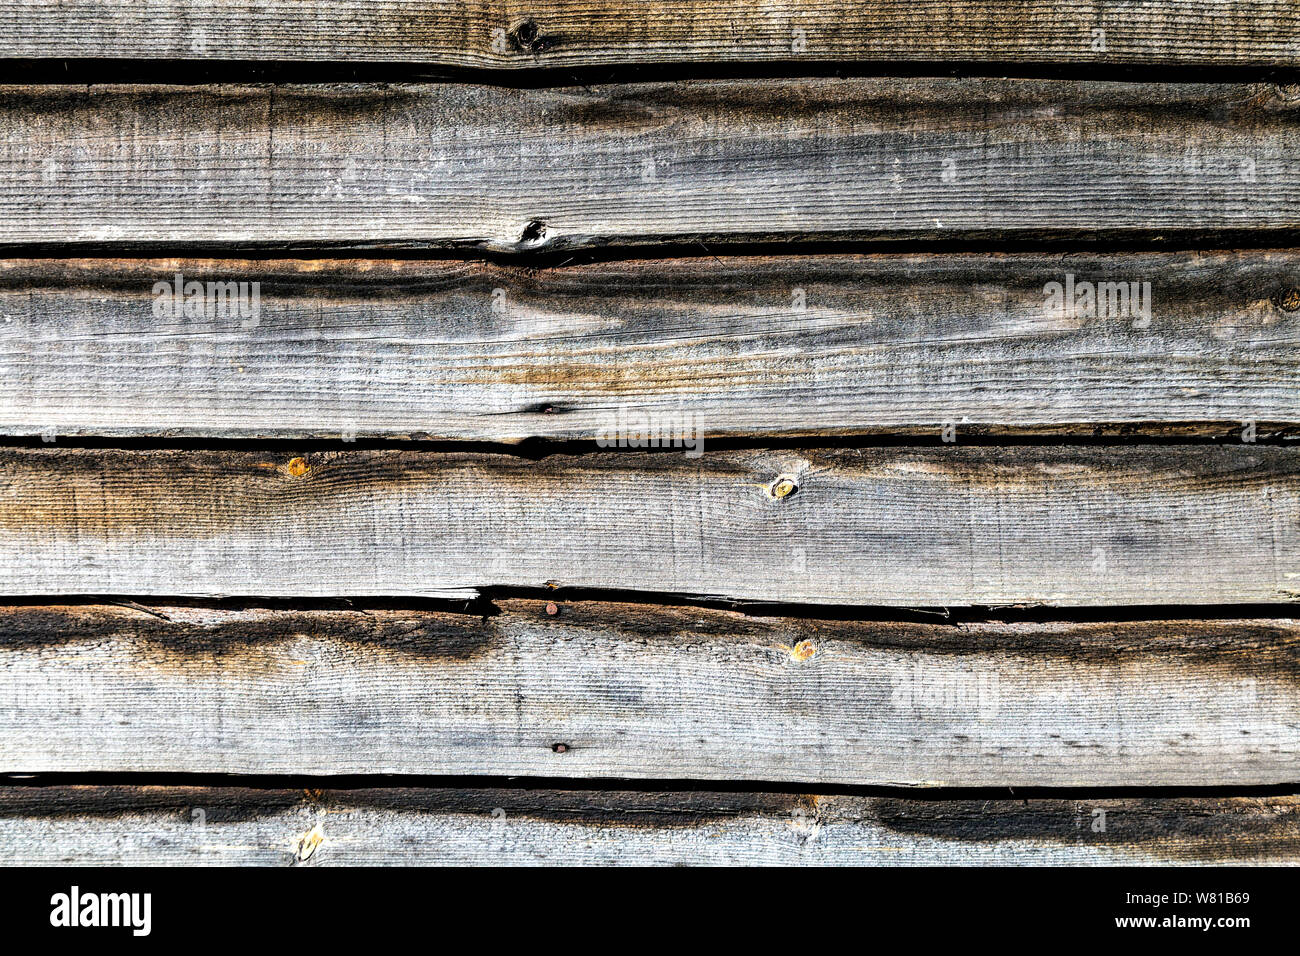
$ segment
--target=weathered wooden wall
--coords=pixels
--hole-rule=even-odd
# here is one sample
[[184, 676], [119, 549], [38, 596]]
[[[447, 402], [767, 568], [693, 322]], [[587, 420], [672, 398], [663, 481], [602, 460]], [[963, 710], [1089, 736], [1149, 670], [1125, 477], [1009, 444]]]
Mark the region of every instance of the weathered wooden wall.
[[[0, 864], [526, 863], [1296, 864], [1300, 737], [1300, 305], [1297, 6], [1283, 0], [1165, 0], [1093, 7], [1058, 0], [610, 2], [0, 0], [0, 597]], [[255, 283], [256, 314], [158, 311], [159, 283]], [[1111, 283], [1114, 297], [1050, 306], [1051, 283]], [[670, 429], [678, 447], [637, 447], [645, 426]], [[1112, 284], [1150, 283], [1145, 305], [1119, 300]]]

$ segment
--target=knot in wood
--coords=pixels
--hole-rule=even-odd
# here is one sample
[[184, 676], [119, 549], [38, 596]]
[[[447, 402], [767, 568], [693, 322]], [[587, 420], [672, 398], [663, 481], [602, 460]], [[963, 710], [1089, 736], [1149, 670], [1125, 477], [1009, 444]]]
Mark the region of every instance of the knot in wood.
[[792, 476], [782, 475], [775, 479], [768, 488], [768, 492], [771, 497], [777, 500], [782, 500], [794, 495], [800, 489]]

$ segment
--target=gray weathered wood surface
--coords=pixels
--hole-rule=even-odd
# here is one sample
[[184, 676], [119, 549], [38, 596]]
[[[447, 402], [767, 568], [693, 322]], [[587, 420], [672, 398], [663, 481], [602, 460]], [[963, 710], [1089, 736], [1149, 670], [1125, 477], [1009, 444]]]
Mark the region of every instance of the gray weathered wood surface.
[[906, 0], [721, 0], [656, 0], [634, 3], [615, 0], [316, 0], [256, 2], [241, 0], [5, 0], [0, 3], [0, 57], [109, 57], [262, 60], [416, 61], [450, 66], [506, 69], [676, 62], [705, 63], [932, 60], [1121, 64], [1297, 65], [1300, 16], [1287, 0], [1155, 0], [1101, 8], [1062, 0]]
[[912, 786], [1191, 786], [1295, 783], [1300, 757], [1300, 625], [1291, 620], [1192, 620], [1086, 624], [918, 624], [751, 617], [719, 610], [590, 602], [560, 603], [551, 615], [544, 600], [507, 601], [495, 617], [369, 607], [344, 610], [232, 610], [194, 607], [24, 606], [0, 611], [0, 772], [175, 772], [326, 775], [355, 773], [454, 774], [700, 779]]
[[634, 243], [830, 238], [1168, 234], [1221, 229], [1293, 229], [1300, 225], [1300, 169], [1292, 154], [1300, 96], [1295, 88], [1266, 84], [1167, 84], [987, 79], [829, 79], [712, 81], [523, 90], [471, 85], [176, 86], [5, 86], [0, 92], [0, 243], [197, 244], [447, 246], [522, 251]]
[[[1300, 863], [1300, 798], [1263, 790], [1237, 797], [1011, 800], [1007, 788], [1296, 787], [1300, 731], [1300, 451], [1279, 438], [1300, 427], [1300, 253], [1284, 247], [1300, 227], [1300, 87], [1270, 82], [1117, 82], [1119, 66], [1209, 68], [1159, 78], [1263, 77], [1300, 66], [1300, 7], [1290, 0], [1148, 0], [1113, 7], [1029, 0], [716, 0], [370, 0], [0, 0], [0, 62], [17, 81], [79, 76], [168, 79], [178, 85], [0, 85], [0, 256], [0, 303], [0, 435], [56, 442], [0, 449], [0, 594], [19, 603], [0, 605], [0, 774], [0, 857], [0, 864], [294, 864], [313, 833], [312, 865], [394, 863], [1277, 863]], [[691, 453], [528, 444], [524, 456], [430, 445], [357, 449], [351, 439], [634, 439], [647, 427], [691, 439]], [[259, 284], [257, 316], [156, 314], [155, 283], [174, 277]], [[1121, 622], [963, 624], [880, 609], [1023, 604], [1111, 608]], [[1151, 283], [1151, 310], [1044, 309], [1045, 285], [1069, 277], [1095, 283]], [[1237, 435], [1242, 444], [969, 445], [975, 435]], [[254, 774], [273, 789], [29, 785], [26, 774], [155, 783], [159, 774]], [[456, 776], [497, 779], [493, 789], [287, 789], [288, 782], [350, 776], [425, 785]], [[1095, 80], [813, 76], [891, 70], [913, 73], [1111, 70]], [[210, 84], [258, 62], [280, 77], [402, 76], [398, 83]], [[118, 438], [273, 441], [205, 449], [104, 448]], [[798, 244], [889, 239], [908, 252], [803, 255]], [[832, 445], [883, 432], [959, 443], [843, 450]], [[686, 606], [678, 594], [736, 599], [769, 616]], [[1000, 254], [921, 253], [971, 240], [1017, 241]], [[428, 249], [500, 261], [377, 258]], [[852, 796], [745, 792], [895, 787]], [[1091, 252], [1026, 251], [1052, 237]], [[996, 787], [960, 800], [924, 787]]]
[[[512, 441], [533, 437], [593, 440], [606, 430], [663, 416], [711, 436], [823, 435], [888, 429], [938, 437], [947, 422], [959, 430], [1084, 432], [1211, 428], [1240, 431], [1245, 421], [1300, 424], [1300, 256], [1288, 250], [1209, 254], [854, 256], [649, 260], [539, 270], [478, 261], [0, 260], [0, 434], [73, 436], [312, 437], [420, 437]], [[155, 282], [177, 283], [258, 282], [261, 309], [254, 322], [228, 313], [176, 318], [154, 315]], [[1069, 275], [1081, 282], [1150, 282], [1151, 313], [1045, 309], [1044, 286]]]
[[1300, 452], [1283, 446], [1151, 446], [1147, 447], [961, 447], [709, 452], [694, 460], [681, 451], [557, 454], [535, 462], [510, 455], [382, 450], [343, 452], [131, 450], [11, 448], [0, 454], [0, 592], [11, 595], [63, 594], [336, 596], [341, 595], [462, 595], [487, 585], [625, 588], [752, 600], [926, 606], [1024, 603], [1118, 605], [1294, 601], [1300, 586]]
[[[976, 799], [933, 801], [879, 797], [691, 792], [671, 793], [430, 789], [398, 788], [321, 791], [162, 787], [8, 787], [0, 791], [0, 864], [13, 865], [408, 865], [418, 864], [781, 865], [1133, 865], [1296, 865], [1300, 860], [1300, 800], [1295, 797], [1144, 799]], [[299, 860], [301, 838], [315, 830], [322, 838], [305, 862]]]

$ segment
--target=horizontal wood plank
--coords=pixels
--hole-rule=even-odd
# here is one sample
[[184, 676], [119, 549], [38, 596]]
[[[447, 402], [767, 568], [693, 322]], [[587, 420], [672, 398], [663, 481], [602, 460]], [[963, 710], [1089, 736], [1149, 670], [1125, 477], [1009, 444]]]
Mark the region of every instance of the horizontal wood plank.
[[621, 604], [511, 600], [493, 617], [364, 606], [347, 610], [244, 610], [137, 606], [9, 607], [0, 614], [0, 772], [173, 772], [325, 775], [359, 773], [516, 775], [603, 778], [704, 779], [919, 786], [1185, 786], [1295, 783], [1300, 751], [1300, 624], [1287, 620], [943, 625], [751, 617], [728, 611]]
[[176, 59], [410, 61], [448, 66], [516, 69], [633, 64], [935, 60], [1121, 64], [1297, 65], [1300, 16], [1287, 0], [1160, 0], [1099, 8], [1061, 0], [862, 0], [769, 0], [760, 5], [742, 0], [656, 0], [638, 3], [604, 0], [339, 0], [251, 3], [241, 0], [5, 0], [0, 3], [0, 56], [32, 58], [165, 58]]
[[1207, 604], [1296, 600], [1300, 550], [1300, 453], [1282, 446], [1155, 446], [1151, 447], [959, 447], [719, 452], [605, 452], [532, 461], [509, 455], [384, 450], [298, 454], [274, 451], [135, 451], [36, 447], [0, 451], [0, 594], [58, 594], [335, 596], [340, 595], [459, 595], [492, 585], [639, 589], [750, 600], [925, 606], [1014, 604]]
[[[652, 260], [537, 270], [478, 261], [0, 260], [0, 434], [27, 436], [166, 436], [240, 438], [422, 437], [510, 442], [533, 437], [587, 440], [664, 421], [703, 436], [844, 434], [889, 430], [937, 437], [948, 423], [955, 432], [1218, 431], [1300, 424], [1300, 254], [1262, 251], [1213, 254], [850, 256]], [[256, 283], [258, 311], [157, 315], [155, 285]], [[1109, 304], [1050, 309], [1043, 289], [1073, 275], [1079, 283], [1150, 283], [1149, 311]]]
[[167, 787], [8, 787], [0, 791], [0, 863], [7, 865], [542, 865], [1296, 865], [1300, 860], [1300, 799], [1290, 795], [1256, 798], [955, 800], [931, 801], [878, 797], [690, 792], [664, 793], [564, 791], [399, 789], [306, 791]]
[[1144, 236], [1300, 227], [1300, 169], [1291, 156], [1300, 99], [1291, 88], [1265, 84], [1151, 84], [989, 79], [830, 79], [710, 81], [528, 90], [470, 85], [0, 87], [0, 244], [58, 243], [267, 246], [468, 247], [524, 252], [626, 244], [958, 236]]

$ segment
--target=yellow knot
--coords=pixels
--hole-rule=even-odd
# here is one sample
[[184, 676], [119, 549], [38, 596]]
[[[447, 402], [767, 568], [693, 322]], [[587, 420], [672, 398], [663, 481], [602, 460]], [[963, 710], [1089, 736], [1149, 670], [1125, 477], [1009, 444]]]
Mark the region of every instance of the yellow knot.
[[1293, 312], [1300, 310], [1300, 289], [1291, 288], [1278, 293], [1274, 298], [1275, 304], [1284, 311]]
[[308, 472], [309, 466], [305, 458], [299, 457], [295, 457], [288, 462], [287, 469], [290, 475], [294, 477], [300, 477]]
[[305, 863], [313, 856], [324, 840], [322, 827], [318, 824], [310, 830], [302, 834], [297, 838], [294, 850], [295, 860], [300, 863]]
[[812, 658], [816, 653], [816, 647], [809, 639], [796, 643], [793, 648], [785, 645], [778, 645], [779, 649], [787, 653], [791, 659], [797, 662], [804, 662]]
[[793, 494], [798, 490], [798, 486], [793, 479], [787, 476], [781, 476], [775, 480], [769, 488], [769, 492], [772, 497], [779, 500], [787, 497]]

